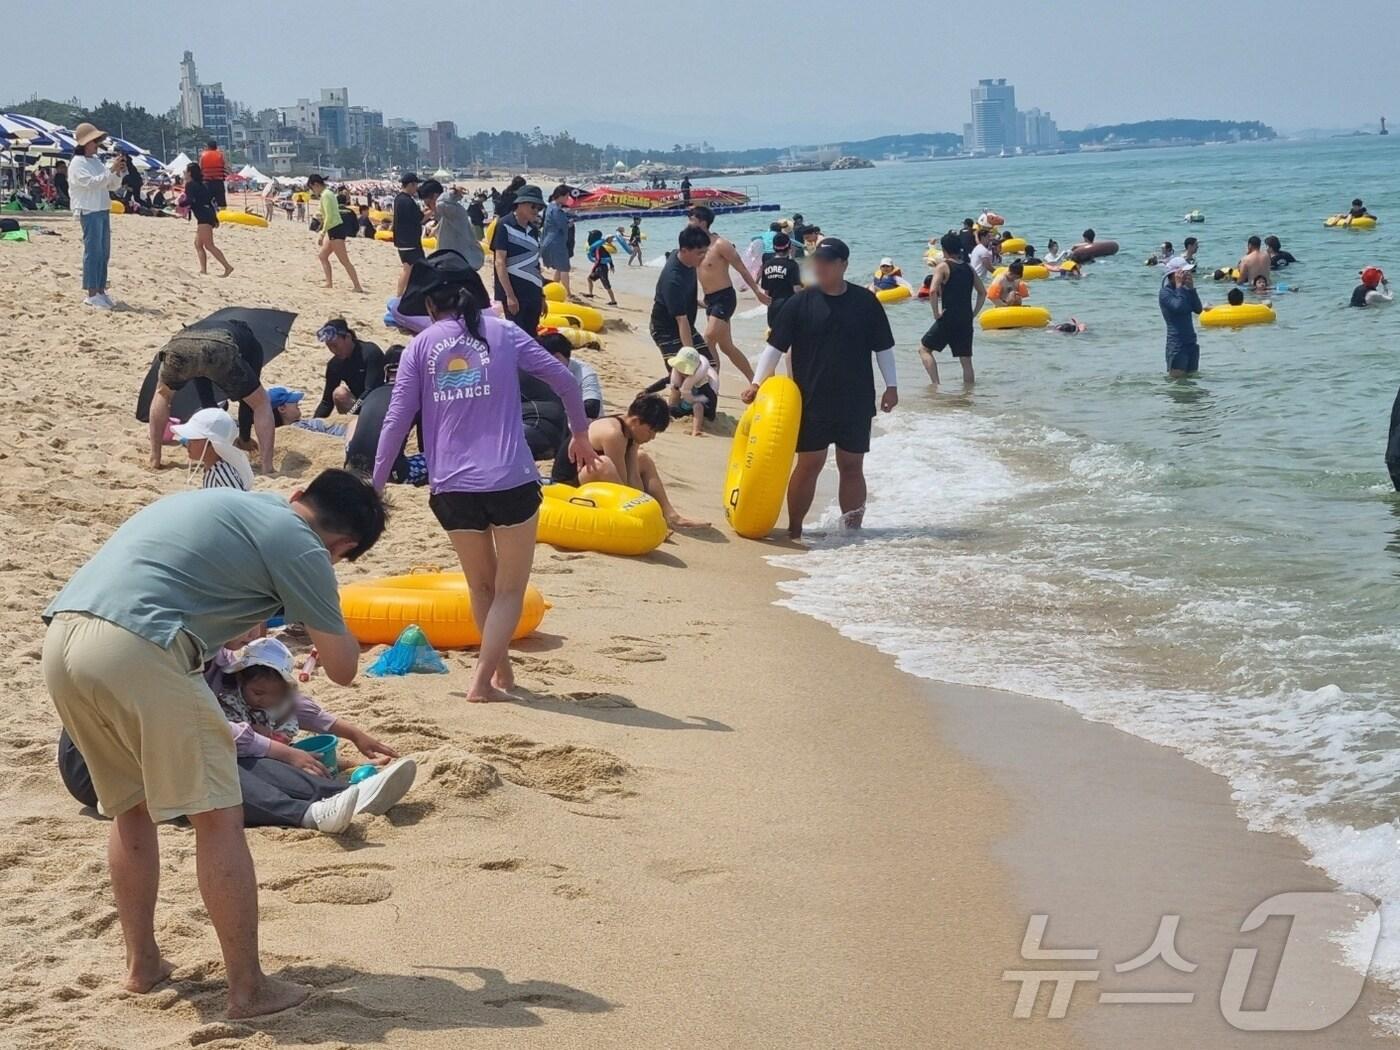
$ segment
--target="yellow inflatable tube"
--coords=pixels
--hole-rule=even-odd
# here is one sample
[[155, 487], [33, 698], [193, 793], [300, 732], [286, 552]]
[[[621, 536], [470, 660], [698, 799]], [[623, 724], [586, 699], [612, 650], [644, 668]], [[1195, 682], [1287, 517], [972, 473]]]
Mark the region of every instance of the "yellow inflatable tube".
[[1050, 312], [1043, 307], [1031, 306], [1007, 306], [984, 310], [979, 316], [982, 330], [1002, 330], [1020, 328], [1040, 328], [1049, 325], [1051, 318]]
[[244, 212], [236, 211], [229, 209], [220, 209], [217, 214], [220, 223], [230, 223], [254, 227], [260, 227], [264, 228], [268, 226], [268, 221], [263, 217]]
[[536, 541], [571, 550], [581, 550], [631, 556], [649, 553], [662, 543], [669, 531], [660, 505], [653, 497], [630, 487], [606, 482], [593, 482], [580, 487], [558, 484], [544, 486]]
[[1027, 243], [1026, 239], [1018, 237], [1005, 238], [1001, 243], [1000, 248], [1004, 253], [1015, 254], [1020, 254], [1024, 253]]
[[[1048, 279], [1049, 273], [1048, 267], [1042, 264], [1023, 265], [1023, 272], [1022, 279], [1027, 281]], [[1004, 266], [996, 269], [993, 274], [994, 280], [1003, 276], [1009, 272], [1009, 268]]]
[[582, 328], [590, 332], [601, 332], [604, 326], [604, 315], [597, 309], [584, 305], [572, 303], [560, 303], [546, 300], [546, 314], [541, 318], [540, 325], [548, 327], [573, 327]]
[[898, 285], [892, 288], [876, 290], [875, 294], [879, 302], [887, 304], [903, 301], [912, 297], [912, 290], [906, 285]]
[[568, 325], [560, 326], [547, 325], [541, 322], [540, 331], [551, 328], [568, 340], [573, 349], [602, 349], [606, 346], [597, 335], [580, 328]]
[[1351, 219], [1346, 215], [1337, 215], [1326, 218], [1324, 225], [1328, 227], [1355, 229], [1374, 229], [1378, 223], [1375, 217], [1367, 216]]
[[1203, 327], [1237, 327], [1260, 324], [1273, 324], [1276, 320], [1276, 314], [1272, 308], [1260, 303], [1246, 303], [1237, 306], [1229, 305], [1214, 306], [1202, 312], [1200, 322]]
[[773, 376], [763, 383], [753, 402], [743, 414], [734, 436], [723, 495], [726, 519], [738, 534], [747, 538], [763, 538], [776, 526], [785, 497], [796, 448], [801, 414], [801, 394], [795, 382], [787, 376]]
[[[422, 247], [425, 253], [430, 253], [436, 250], [437, 246], [437, 239], [433, 237], [424, 237], [422, 240]], [[376, 230], [374, 237], [375, 241], [388, 242], [393, 242], [393, 232], [390, 230]]]
[[392, 221], [392, 212], [371, 208], [368, 213], [369, 217], [375, 224], [387, 220]]
[[567, 292], [563, 285], [557, 282], [548, 282], [543, 287], [543, 296], [547, 301], [562, 303], [567, 301]]
[[[363, 644], [392, 644], [407, 625], [416, 624], [422, 628], [430, 643], [440, 649], [457, 649], [480, 644], [480, 634], [472, 616], [470, 592], [463, 573], [457, 572], [406, 575], [344, 586], [340, 593], [342, 612], [351, 634]], [[527, 636], [539, 626], [550, 604], [531, 585], [526, 591], [521, 617], [512, 637], [518, 639]]]
[[126, 211], [125, 205], [121, 201], [115, 200], [111, 200], [109, 207], [109, 212], [112, 214], [124, 214]]

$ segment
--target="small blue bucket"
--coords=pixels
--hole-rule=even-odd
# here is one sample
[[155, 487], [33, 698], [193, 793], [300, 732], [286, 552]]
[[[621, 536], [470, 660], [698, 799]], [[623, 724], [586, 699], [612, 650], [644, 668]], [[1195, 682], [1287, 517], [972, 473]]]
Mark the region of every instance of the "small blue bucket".
[[337, 753], [338, 738], [330, 734], [316, 734], [294, 742], [293, 746], [312, 754], [325, 766], [330, 774], [334, 775], [338, 772]]

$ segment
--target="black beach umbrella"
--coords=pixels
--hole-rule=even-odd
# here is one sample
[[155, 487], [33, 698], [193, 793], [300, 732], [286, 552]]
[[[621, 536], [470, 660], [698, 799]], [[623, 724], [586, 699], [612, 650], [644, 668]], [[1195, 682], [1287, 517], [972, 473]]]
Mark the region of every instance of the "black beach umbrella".
[[[291, 328], [297, 315], [288, 311], [264, 308], [225, 307], [186, 327], [201, 328], [229, 321], [239, 321], [247, 326], [262, 346], [264, 366], [285, 349]], [[176, 418], [186, 420], [203, 407], [213, 407], [202, 403], [196, 383], [188, 383], [176, 393], [172, 406], [172, 415]], [[139, 392], [135, 415], [140, 422], [148, 422], [150, 404], [158, 382], [159, 356], [158, 351]], [[216, 404], [229, 401], [227, 393], [212, 385]]]

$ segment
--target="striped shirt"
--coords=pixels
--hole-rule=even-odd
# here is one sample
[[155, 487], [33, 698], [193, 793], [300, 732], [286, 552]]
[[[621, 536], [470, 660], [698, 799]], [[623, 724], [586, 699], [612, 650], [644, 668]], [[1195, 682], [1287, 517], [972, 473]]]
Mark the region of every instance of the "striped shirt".
[[[512, 286], [519, 292], [517, 281], [527, 282], [537, 289], [542, 288], [544, 282], [540, 270], [540, 245], [534, 233], [521, 227], [514, 215], [509, 215], [497, 221], [490, 245], [491, 252], [503, 251], [507, 253], [507, 271], [512, 280]], [[506, 297], [498, 277], [496, 283], [496, 298], [503, 301]]]
[[233, 466], [221, 460], [205, 469], [202, 488], [231, 488], [246, 491], [243, 481], [238, 472]]

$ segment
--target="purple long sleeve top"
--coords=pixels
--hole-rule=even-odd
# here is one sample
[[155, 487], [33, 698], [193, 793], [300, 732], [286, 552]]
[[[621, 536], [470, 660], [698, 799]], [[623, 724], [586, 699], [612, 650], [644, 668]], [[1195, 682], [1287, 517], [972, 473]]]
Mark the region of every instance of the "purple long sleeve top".
[[402, 354], [377, 449], [373, 481], [375, 488], [382, 490], [414, 419], [421, 413], [430, 492], [489, 492], [514, 488], [540, 477], [524, 435], [518, 369], [541, 379], [562, 399], [573, 435], [586, 436], [589, 423], [578, 383], [567, 368], [516, 325], [490, 315], [482, 315], [478, 324], [485, 341], [474, 338], [457, 317], [435, 321], [417, 335]]

